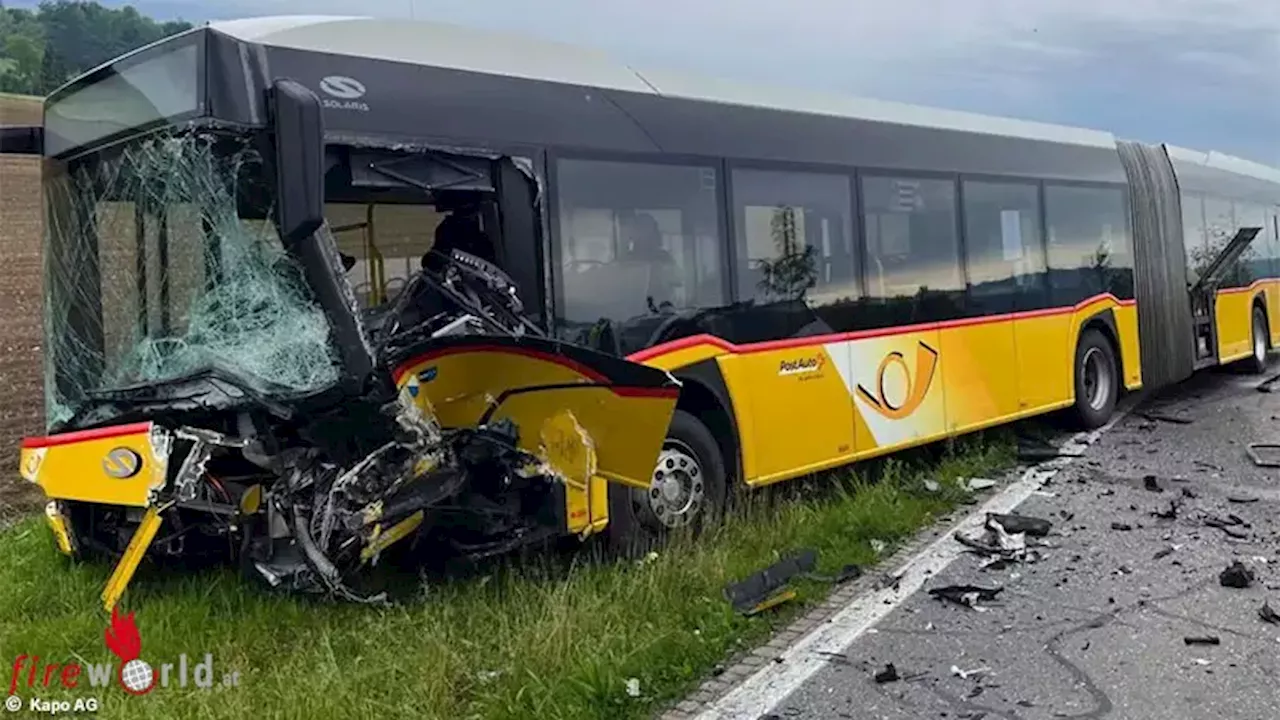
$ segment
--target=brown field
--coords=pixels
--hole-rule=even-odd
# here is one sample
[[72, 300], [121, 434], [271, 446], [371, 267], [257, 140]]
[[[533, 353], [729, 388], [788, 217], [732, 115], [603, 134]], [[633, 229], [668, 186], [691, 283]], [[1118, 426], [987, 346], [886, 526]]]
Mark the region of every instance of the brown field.
[[[41, 386], [41, 279], [40, 245], [42, 226], [38, 159], [0, 157], [0, 248], [3, 252], [5, 274], [0, 280], [0, 342], [4, 346], [0, 359], [0, 391], [5, 395], [0, 407], [0, 518], [31, 507], [39, 496], [16, 476], [19, 442], [23, 435], [39, 432], [43, 423], [43, 407]], [[0, 95], [0, 125], [31, 125], [41, 122], [39, 99]]]

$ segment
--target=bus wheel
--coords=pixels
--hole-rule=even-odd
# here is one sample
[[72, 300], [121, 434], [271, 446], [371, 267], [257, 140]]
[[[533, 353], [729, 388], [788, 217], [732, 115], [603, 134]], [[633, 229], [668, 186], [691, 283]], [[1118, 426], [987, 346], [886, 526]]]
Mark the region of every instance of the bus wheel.
[[1267, 368], [1268, 336], [1268, 329], [1265, 315], [1261, 309], [1255, 306], [1252, 312], [1251, 334], [1252, 352], [1250, 357], [1246, 362], [1247, 371], [1257, 374], [1265, 372]]
[[1100, 427], [1110, 419], [1117, 401], [1120, 387], [1117, 359], [1110, 343], [1102, 333], [1095, 329], [1088, 329], [1081, 336], [1077, 346], [1075, 364], [1075, 413], [1081, 425], [1088, 429]]
[[615, 484], [610, 485], [610, 520], [607, 530], [609, 546], [627, 553], [646, 549], [661, 543], [676, 531], [689, 530], [695, 533], [719, 520], [724, 511], [727, 485], [725, 464], [715, 438], [703, 423], [688, 412], [676, 409], [648, 489], [630, 488]]

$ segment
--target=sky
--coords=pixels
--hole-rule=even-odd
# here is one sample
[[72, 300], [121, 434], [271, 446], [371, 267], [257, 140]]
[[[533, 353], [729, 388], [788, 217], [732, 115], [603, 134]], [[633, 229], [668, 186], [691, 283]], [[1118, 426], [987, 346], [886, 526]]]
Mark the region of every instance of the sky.
[[[766, 85], [783, 85], [1107, 130], [1120, 137], [1224, 152], [1280, 167], [1280, 3], [1273, 0], [786, 0], [332, 0], [136, 0], [130, 4], [156, 18], [198, 21], [273, 14], [349, 14], [413, 17], [526, 34], [603, 49], [638, 68], [666, 68]], [[6, 0], [6, 6], [35, 5], [35, 0]]]

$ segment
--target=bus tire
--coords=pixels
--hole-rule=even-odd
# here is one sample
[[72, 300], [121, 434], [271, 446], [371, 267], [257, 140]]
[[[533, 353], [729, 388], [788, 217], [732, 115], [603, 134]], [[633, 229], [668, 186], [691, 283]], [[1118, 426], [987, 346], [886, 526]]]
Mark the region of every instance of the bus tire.
[[1097, 328], [1089, 328], [1082, 333], [1077, 344], [1074, 367], [1075, 401], [1074, 411], [1079, 424], [1086, 429], [1095, 429], [1106, 423], [1112, 415], [1119, 395], [1120, 377], [1116, 355], [1110, 341]]
[[627, 555], [646, 551], [666, 541], [674, 531], [689, 530], [696, 534], [719, 521], [724, 513], [727, 494], [726, 466], [718, 444], [709, 429], [697, 417], [686, 411], [676, 409], [651, 480], [654, 484], [646, 490], [611, 483], [609, 487], [609, 523], [606, 529], [607, 543], [612, 550]]
[[1243, 364], [1249, 373], [1260, 374], [1266, 371], [1267, 367], [1268, 337], [1268, 326], [1265, 314], [1261, 308], [1255, 305], [1252, 309], [1251, 328], [1251, 354]]

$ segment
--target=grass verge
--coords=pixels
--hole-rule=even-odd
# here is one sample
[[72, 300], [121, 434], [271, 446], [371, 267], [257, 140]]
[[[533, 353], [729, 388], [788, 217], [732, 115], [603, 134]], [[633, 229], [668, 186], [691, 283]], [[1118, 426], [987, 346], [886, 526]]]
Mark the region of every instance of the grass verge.
[[[760, 618], [736, 616], [722, 597], [722, 587], [802, 546], [818, 549], [821, 571], [832, 572], [847, 563], [873, 564], [872, 540], [894, 545], [967, 498], [954, 478], [993, 472], [1012, 463], [1012, 443], [1004, 433], [962, 440], [944, 448], [886, 461], [873, 470], [789, 486], [741, 504], [727, 525], [701, 540], [676, 542], [641, 562], [598, 563], [582, 559], [511, 563], [482, 577], [425, 588], [420, 599], [388, 610], [326, 604], [262, 593], [228, 570], [181, 574], [140, 573], [127, 597], [142, 635], [142, 657], [158, 669], [186, 652], [192, 669], [211, 652], [213, 688], [177, 687], [177, 675], [145, 697], [130, 697], [117, 687], [60, 689], [55, 671], [50, 688], [25, 688], [25, 672], [17, 694], [52, 699], [97, 696], [102, 717], [345, 717], [382, 715], [434, 718], [641, 718], [682, 696], [735, 651], [749, 647], [831, 589], [814, 581], [798, 584], [799, 600]], [[0, 676], [7, 685], [17, 655], [39, 655], [41, 663], [107, 663], [115, 660], [102, 643], [108, 619], [96, 600], [109, 568], [68, 562], [53, 553], [50, 538], [38, 519], [32, 518], [0, 534]], [[221, 687], [225, 672], [239, 671], [238, 686]], [[639, 679], [640, 697], [627, 694], [629, 678]], [[929, 492], [923, 480], [940, 480], [942, 489]]]

